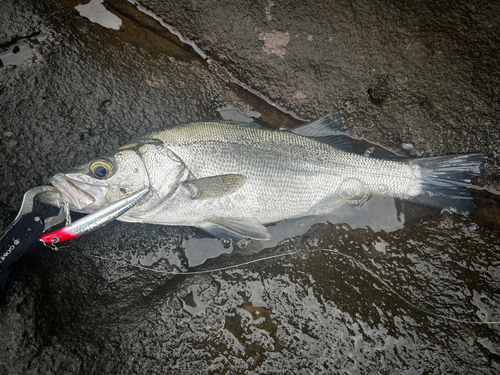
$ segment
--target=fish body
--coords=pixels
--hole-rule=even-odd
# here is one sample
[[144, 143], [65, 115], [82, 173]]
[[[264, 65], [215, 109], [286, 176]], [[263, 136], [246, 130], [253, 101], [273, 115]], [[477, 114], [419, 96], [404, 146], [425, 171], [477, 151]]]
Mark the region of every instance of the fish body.
[[335, 132], [342, 121], [340, 116], [332, 114], [299, 128], [295, 132], [270, 130], [221, 122], [201, 122], [174, 126], [149, 134], [105, 157], [98, 159], [67, 173], [59, 173], [52, 178], [52, 183], [59, 191], [59, 196], [46, 196], [44, 201], [55, 204], [65, 201], [70, 203], [70, 209], [82, 212], [94, 212], [122, 198], [129, 192], [149, 188], [150, 195], [117, 220], [133, 222], [200, 227], [219, 237], [246, 237], [264, 240], [271, 238], [264, 225], [286, 219], [330, 213], [341, 203], [357, 204], [373, 194], [387, 195], [406, 199], [423, 198], [422, 203], [442, 208], [449, 207], [462, 211], [472, 211], [473, 203], [469, 191], [462, 186], [480, 173], [486, 161], [486, 155], [478, 154], [399, 161], [382, 160], [352, 153], [338, 147]]

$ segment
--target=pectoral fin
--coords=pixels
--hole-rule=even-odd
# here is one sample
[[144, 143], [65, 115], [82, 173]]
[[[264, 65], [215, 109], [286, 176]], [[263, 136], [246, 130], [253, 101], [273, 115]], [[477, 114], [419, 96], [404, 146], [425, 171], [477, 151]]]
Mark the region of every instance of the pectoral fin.
[[269, 240], [273, 237], [269, 233], [266, 227], [263, 226], [260, 221], [254, 218], [215, 218], [198, 225], [199, 227], [218, 238], [230, 238], [234, 240], [239, 240], [245, 238], [249, 238], [259, 240]]
[[238, 174], [228, 174], [224, 175], [214, 176], [185, 181], [183, 184], [189, 191], [192, 199], [206, 199], [228, 195], [238, 190], [246, 182], [246, 176]]

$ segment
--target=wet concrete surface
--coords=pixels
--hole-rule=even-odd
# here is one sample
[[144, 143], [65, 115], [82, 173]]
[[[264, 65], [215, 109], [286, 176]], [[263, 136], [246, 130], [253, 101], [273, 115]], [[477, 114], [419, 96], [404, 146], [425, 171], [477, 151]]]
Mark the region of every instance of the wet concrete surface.
[[[471, 217], [443, 214], [398, 201], [370, 202], [350, 218], [336, 217], [316, 224], [307, 220], [277, 225], [270, 229], [278, 240], [271, 244], [241, 244], [225, 249], [220, 242], [192, 229], [115, 223], [55, 251], [37, 244], [15, 267], [0, 303], [0, 374], [168, 373], [173, 374], [327, 374], [346, 373], [417, 374], [498, 373], [500, 369], [499, 325], [478, 323], [500, 321], [499, 307], [499, 205], [495, 193], [477, 191], [478, 212]], [[0, 108], [2, 176], [0, 228], [5, 228], [14, 217], [26, 190], [45, 183], [52, 174], [109, 152], [138, 135], [170, 124], [240, 115], [277, 128], [298, 125], [297, 117], [312, 119], [337, 110], [346, 115], [352, 134], [406, 155], [428, 156], [485, 151], [493, 159], [480, 184], [497, 190], [500, 123], [500, 38], [495, 20], [500, 16], [500, 5], [493, 2], [419, 2], [390, 4], [327, 2], [199, 2], [141, 1], [141, 5], [197, 43], [209, 59], [201, 58], [194, 49], [166, 31], [165, 26], [124, 1], [111, 0], [103, 4], [122, 20], [120, 30], [107, 29], [78, 14], [76, 1], [3, 1], [0, 5], [0, 59]], [[242, 88], [245, 84], [296, 115], [285, 114]]]

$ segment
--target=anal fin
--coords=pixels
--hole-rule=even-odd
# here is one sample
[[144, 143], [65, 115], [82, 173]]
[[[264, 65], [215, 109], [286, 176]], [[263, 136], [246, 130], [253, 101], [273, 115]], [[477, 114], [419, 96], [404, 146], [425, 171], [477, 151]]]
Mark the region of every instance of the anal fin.
[[230, 238], [234, 240], [238, 240], [248, 238], [259, 240], [270, 240], [272, 237], [265, 226], [256, 218], [215, 218], [199, 224], [198, 227], [219, 238]]

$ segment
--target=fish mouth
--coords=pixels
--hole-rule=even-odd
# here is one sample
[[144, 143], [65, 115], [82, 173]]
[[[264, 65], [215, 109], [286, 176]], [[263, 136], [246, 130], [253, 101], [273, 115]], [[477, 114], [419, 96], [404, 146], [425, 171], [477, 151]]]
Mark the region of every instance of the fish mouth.
[[103, 196], [103, 187], [91, 185], [79, 182], [68, 177], [61, 173], [59, 173], [48, 179], [57, 190], [57, 192], [48, 192], [44, 193], [39, 196], [40, 201], [60, 207], [62, 205], [69, 204], [70, 210], [80, 212], [87, 212], [89, 207], [98, 201], [97, 197]]

